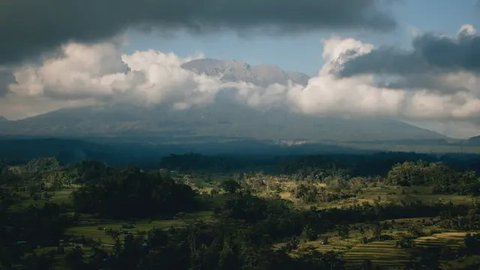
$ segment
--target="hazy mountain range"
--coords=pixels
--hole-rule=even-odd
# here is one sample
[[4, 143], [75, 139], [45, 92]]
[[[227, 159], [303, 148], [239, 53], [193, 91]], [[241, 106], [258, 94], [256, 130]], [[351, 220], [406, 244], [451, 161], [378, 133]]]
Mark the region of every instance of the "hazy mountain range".
[[282, 110], [257, 111], [243, 105], [232, 103], [216, 103], [211, 106], [186, 110], [177, 111], [164, 107], [151, 108], [127, 106], [92, 107], [65, 109], [17, 121], [4, 121], [0, 123], [1, 134], [71, 137], [105, 137], [126, 136], [130, 137], [187, 138], [215, 137], [260, 139], [265, 140], [310, 141], [314, 142], [329, 141], [365, 141], [388, 140], [413, 140], [440, 139], [445, 137], [436, 133], [418, 128], [399, 121], [387, 119], [358, 119], [352, 120], [337, 118], [322, 118], [292, 113]]
[[[408, 140], [432, 140], [445, 139], [443, 135], [413, 126], [400, 121], [386, 118], [347, 119], [330, 117], [317, 117], [294, 113], [287, 110], [275, 109], [264, 111], [253, 109], [237, 102], [227, 92], [220, 94], [214, 104], [204, 107], [197, 107], [185, 110], [172, 110], [166, 106], [152, 107], [117, 105], [98, 107], [88, 107], [59, 110], [17, 121], [9, 121], [0, 117], [0, 135], [9, 135], [67, 137], [113, 137], [148, 138], [153, 141], [196, 141], [226, 139], [248, 139], [271, 140], [288, 144], [299, 144], [308, 142], [383, 141]], [[265, 65], [253, 66], [237, 61], [226, 61], [210, 59], [199, 59], [187, 63], [182, 66], [192, 71], [220, 77], [226, 81], [244, 81], [260, 85], [268, 85], [274, 83], [285, 84], [289, 81], [305, 85], [309, 78], [306, 74], [282, 71], [279, 67]]]

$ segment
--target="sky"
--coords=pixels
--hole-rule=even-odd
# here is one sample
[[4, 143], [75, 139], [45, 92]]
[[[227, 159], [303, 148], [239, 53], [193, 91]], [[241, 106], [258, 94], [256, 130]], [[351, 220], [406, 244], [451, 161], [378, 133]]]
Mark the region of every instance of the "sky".
[[[454, 137], [465, 138], [480, 134], [480, 36], [476, 29], [480, 27], [480, 0], [295, 0], [201, 0], [122, 0], [86, 1], [64, 0], [0, 0], [0, 115], [12, 120], [28, 117], [63, 108], [83, 106], [98, 106], [115, 103], [130, 103], [141, 106], [168, 106], [183, 110], [196, 106], [207, 106], [215, 101], [215, 96], [226, 89], [236, 89], [237, 99], [254, 109], [284, 108], [307, 115], [349, 117], [391, 117]], [[289, 71], [302, 72], [312, 77], [306, 86], [297, 84], [261, 86], [246, 82], [226, 82], [217, 77], [194, 73], [181, 67], [184, 63], [199, 58], [234, 59], [255, 65], [272, 64]]]
[[177, 32], [166, 38], [157, 32], [140, 31], [133, 29], [128, 32], [130, 44], [125, 49], [130, 52], [141, 49], [156, 49], [161, 51], [174, 52], [179, 55], [186, 56], [202, 53], [212, 58], [227, 59], [236, 59], [255, 64], [275, 64], [287, 70], [303, 72], [309, 75], [315, 75], [322, 66], [322, 40], [327, 39], [333, 35], [357, 38], [381, 46], [399, 46], [403, 48], [410, 48], [413, 36], [418, 32], [433, 32], [454, 35], [463, 24], [470, 24], [480, 27], [480, 11], [475, 8], [476, 0], [463, 0], [459, 1], [445, 0], [432, 1], [424, 0], [403, 0], [392, 4], [391, 11], [397, 20], [398, 28], [385, 32], [371, 31], [367, 29], [318, 30], [297, 35], [280, 35], [274, 36], [261, 34], [243, 35], [231, 30], [211, 33], [204, 35], [197, 35], [182, 31]]

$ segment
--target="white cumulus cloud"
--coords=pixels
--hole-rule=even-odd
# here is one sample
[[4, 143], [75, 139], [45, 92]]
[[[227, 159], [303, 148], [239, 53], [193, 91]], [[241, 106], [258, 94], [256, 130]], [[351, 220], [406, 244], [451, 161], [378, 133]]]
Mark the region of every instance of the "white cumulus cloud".
[[[71, 43], [64, 46], [61, 54], [45, 59], [41, 63], [25, 64], [11, 70], [16, 82], [9, 85], [7, 93], [0, 97], [0, 114], [12, 118], [29, 116], [61, 108], [79, 106], [118, 103], [131, 103], [143, 106], [169, 106], [177, 110], [185, 110], [193, 106], [207, 106], [215, 101], [218, 93], [227, 89], [233, 90], [237, 100], [253, 108], [265, 110], [274, 107], [286, 108], [292, 111], [319, 116], [330, 115], [345, 117], [389, 116], [416, 123], [438, 123], [431, 127], [439, 127], [442, 121], [450, 123], [447, 130], [452, 130], [452, 123], [456, 121], [469, 124], [469, 133], [480, 125], [480, 78], [478, 74], [466, 71], [459, 71], [430, 75], [429, 82], [436, 84], [438, 89], [415, 87], [391, 87], [378, 84], [378, 75], [368, 73], [345, 77], [338, 76], [338, 72], [346, 63], [375, 49], [373, 45], [350, 38], [334, 37], [324, 41], [324, 48], [323, 52], [324, 64], [317, 75], [311, 78], [306, 86], [291, 83], [260, 86], [245, 82], [227, 82], [218, 77], [198, 74], [181, 66], [196, 57], [182, 58], [172, 53], [165, 53], [153, 50], [139, 51], [129, 54], [122, 53], [121, 46], [113, 42], [107, 42], [90, 45]], [[473, 26], [462, 26], [460, 33], [471, 35], [475, 34]]]

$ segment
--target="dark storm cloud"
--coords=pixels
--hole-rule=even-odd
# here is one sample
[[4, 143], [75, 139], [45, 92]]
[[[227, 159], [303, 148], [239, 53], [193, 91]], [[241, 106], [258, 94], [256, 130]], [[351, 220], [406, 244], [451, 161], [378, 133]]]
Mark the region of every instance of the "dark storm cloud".
[[342, 76], [349, 76], [368, 73], [379, 74], [402, 75], [409, 75], [423, 73], [430, 73], [434, 74], [439, 73], [461, 71], [480, 72], [480, 36], [478, 35], [461, 32], [458, 37], [454, 38], [432, 34], [425, 34], [416, 38], [413, 43], [413, 50], [409, 51], [404, 51], [393, 48], [381, 48], [353, 59], [346, 63], [343, 68], [339, 73]]
[[391, 1], [383, 0], [237, 0], [89, 0], [1, 0], [0, 5], [0, 63], [14, 62], [50, 49], [70, 40], [87, 42], [109, 37], [130, 26], [152, 26], [172, 30], [183, 28], [197, 32], [218, 30], [224, 28], [239, 30], [263, 28], [272, 28], [280, 33], [288, 33], [328, 27], [333, 28], [365, 28], [383, 31], [395, 28], [395, 22], [388, 13], [383, 12], [386, 4]]

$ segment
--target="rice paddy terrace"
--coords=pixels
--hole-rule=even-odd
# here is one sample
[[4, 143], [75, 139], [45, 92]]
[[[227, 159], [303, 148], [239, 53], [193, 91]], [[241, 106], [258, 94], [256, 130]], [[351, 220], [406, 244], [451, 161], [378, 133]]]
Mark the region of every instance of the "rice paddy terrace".
[[[436, 233], [428, 236], [422, 236], [414, 239], [411, 247], [404, 248], [399, 245], [398, 240], [384, 240], [361, 243], [355, 236], [347, 239], [341, 239], [337, 237], [333, 237], [327, 242], [323, 240], [307, 241], [301, 244], [299, 248], [292, 253], [296, 255], [313, 250], [323, 253], [332, 252], [337, 252], [341, 254], [346, 263], [346, 269], [357, 269], [368, 266], [368, 265], [382, 269], [404, 269], [407, 265], [415, 260], [414, 250], [419, 249], [436, 247], [439, 248], [447, 248], [450, 250], [457, 250], [464, 245], [464, 238], [467, 233], [474, 233], [476, 232], [456, 231]], [[446, 262], [442, 262], [442, 269], [451, 269]]]

